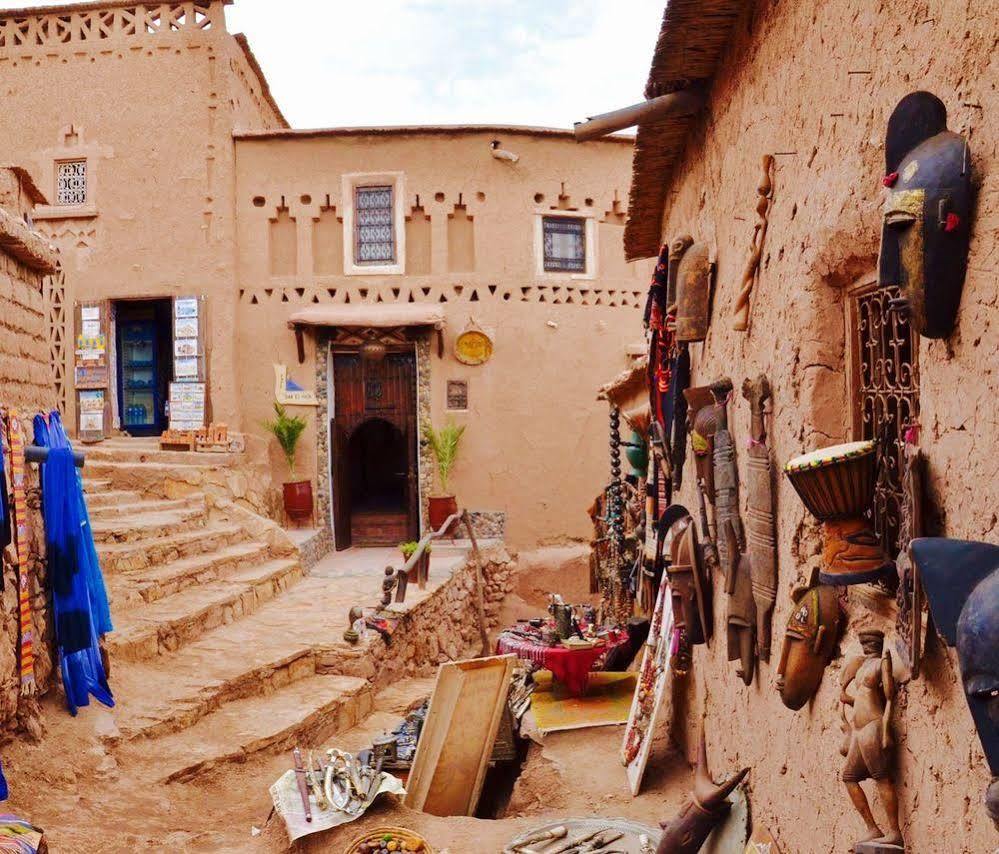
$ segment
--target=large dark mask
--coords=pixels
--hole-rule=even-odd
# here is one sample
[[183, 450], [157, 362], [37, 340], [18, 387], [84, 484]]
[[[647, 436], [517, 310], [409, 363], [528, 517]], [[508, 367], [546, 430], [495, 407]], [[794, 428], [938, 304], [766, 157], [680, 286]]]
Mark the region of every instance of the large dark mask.
[[891, 303], [893, 309], [905, 312], [913, 329], [925, 338], [947, 338], [955, 323], [966, 271], [969, 243], [971, 204], [970, 160], [967, 142], [962, 136], [947, 130], [945, 104], [928, 92], [914, 92], [901, 100], [889, 118], [886, 136], [886, 175], [883, 182], [890, 189], [885, 203], [878, 279], [881, 287], [899, 286], [900, 296]]
[[[940, 538], [917, 538], [910, 543], [910, 557], [919, 574], [936, 627], [949, 645], [956, 646], [967, 701], [992, 775], [999, 777], [999, 546], [986, 543]], [[999, 802], [994, 781], [986, 802], [994, 820], [999, 826]]]
[[707, 244], [694, 242], [687, 236], [674, 243], [678, 253], [673, 280], [672, 290], [676, 301], [676, 340], [680, 343], [699, 342], [705, 339], [709, 327], [712, 268]]

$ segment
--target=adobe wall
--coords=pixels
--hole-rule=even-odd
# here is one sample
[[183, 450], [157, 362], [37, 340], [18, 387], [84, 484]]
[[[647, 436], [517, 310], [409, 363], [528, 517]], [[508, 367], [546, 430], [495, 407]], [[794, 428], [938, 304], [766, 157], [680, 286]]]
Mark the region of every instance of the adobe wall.
[[[606, 417], [593, 406], [593, 380], [624, 368], [618, 342], [637, 333], [650, 265], [622, 263], [623, 204], [628, 178], [632, 146], [621, 142], [578, 145], [567, 137], [482, 131], [474, 132], [237, 139], [237, 201], [239, 274], [238, 347], [245, 428], [253, 441], [266, 441], [260, 423], [271, 414], [274, 389], [273, 362], [287, 364], [290, 377], [309, 389], [316, 374], [316, 337], [306, 333], [306, 363], [298, 365], [295, 339], [286, 322], [294, 310], [319, 303], [429, 302], [445, 310], [444, 358], [438, 358], [436, 336], [429, 338], [429, 382], [432, 420], [438, 426], [450, 417], [468, 427], [453, 481], [460, 503], [472, 509], [505, 511], [507, 542], [517, 548], [589, 536], [589, 519], [567, 495], [593, 495], [605, 482]], [[429, 221], [428, 240], [407, 239], [407, 274], [351, 276], [328, 272], [314, 261], [319, 250], [314, 231], [318, 218], [340, 214], [341, 174], [382, 171], [405, 172], [405, 211], [413, 217], [417, 198]], [[534, 264], [534, 218], [557, 207], [562, 193], [565, 205], [594, 213], [599, 258], [594, 279], [538, 277]], [[454, 356], [454, 342], [471, 318], [494, 339], [494, 356], [478, 368], [461, 364]], [[473, 223], [474, 269], [455, 273], [448, 224], [460, 199]], [[316, 478], [316, 428], [327, 429], [327, 409], [295, 408], [311, 422], [298, 458]], [[468, 381], [469, 411], [445, 412], [447, 380]], [[294, 250], [295, 272], [273, 272], [274, 245], [282, 239]], [[492, 159], [488, 143], [495, 138], [522, 158], [515, 166]], [[274, 442], [270, 442], [275, 483], [285, 479], [286, 468]], [[291, 234], [275, 237], [271, 222], [281, 217]], [[428, 264], [423, 273], [410, 271], [421, 250]]]
[[[108, 4], [110, 10], [70, 10], [66, 14], [0, 18], [0, 73], [5, 85], [0, 134], [8, 157], [27, 166], [49, 200], [55, 202], [55, 161], [87, 158], [89, 203], [76, 211], [44, 206], [35, 211], [36, 225], [60, 247], [76, 299], [107, 299], [209, 294], [211, 396], [216, 419], [237, 425], [237, 385], [231, 342], [235, 322], [232, 130], [280, 125], [235, 37], [226, 32], [222, 2], [211, 0], [196, 8], [190, 3]], [[72, 310], [68, 311], [68, 337], [72, 337]]]
[[[851, 438], [844, 345], [844, 288], [875, 270], [880, 228], [885, 123], [897, 100], [915, 88], [926, 88], [945, 100], [951, 129], [970, 135], [978, 201], [968, 270], [957, 329], [948, 341], [921, 340], [919, 351], [922, 447], [928, 458], [931, 497], [939, 509], [935, 534], [996, 541], [999, 471], [995, 450], [999, 332], [995, 309], [999, 196], [999, 96], [996, 91], [995, 15], [984, 6], [942, 2], [839, 0], [822, 4], [759, 2], [753, 17], [739, 25], [711, 93], [708, 118], [695, 133], [676, 176], [663, 224], [663, 239], [687, 232], [717, 245], [718, 276], [711, 330], [705, 344], [692, 346], [694, 385], [730, 374], [738, 390], [744, 378], [765, 371], [774, 389], [768, 439], [777, 465], [804, 451]], [[724, 607], [716, 608], [713, 647], [696, 647], [694, 667], [676, 708], [675, 728], [691, 754], [704, 709], [714, 769], [749, 766], [753, 820], [769, 827], [785, 852], [847, 850], [864, 829], [838, 779], [842, 768], [837, 696], [842, 657], [830, 665], [814, 702], [796, 714], [783, 707], [774, 687], [781, 635], [790, 610], [789, 590], [817, 560], [819, 530], [784, 477], [778, 478], [779, 585], [771, 663], [761, 665], [758, 682], [745, 689], [724, 657]], [[924, 665], [927, 676], [903, 688], [897, 713], [903, 829], [911, 852], [992, 850], [997, 837], [981, 803], [989, 775], [961, 689], [955, 656], [935, 643]], [[769, 228], [760, 276], [753, 291], [749, 334], [731, 331], [731, 314], [752, 232], [761, 155], [778, 152]], [[749, 407], [737, 392], [729, 413], [744, 484]], [[861, 627], [887, 626], [851, 595], [846, 650]], [[696, 508], [690, 462], [679, 501]]]
[[[26, 441], [31, 442], [31, 420], [38, 411], [50, 411], [56, 404], [55, 383], [49, 357], [49, 342], [46, 307], [42, 293], [44, 275], [0, 248], [0, 407], [19, 410]], [[16, 565], [5, 550], [2, 569], [4, 587], [0, 612], [0, 731], [9, 731], [16, 725], [35, 729], [37, 722], [32, 716], [32, 703], [21, 699], [19, 660], [18, 574]], [[52, 682], [51, 629], [44, 559], [44, 528], [40, 512], [39, 486], [36, 466], [28, 466], [26, 474], [29, 511], [29, 569], [32, 579], [30, 602], [34, 635], [34, 669], [38, 693], [44, 693]], [[30, 207], [19, 188], [17, 179], [9, 169], [0, 168], [0, 216], [8, 215], [17, 222]]]

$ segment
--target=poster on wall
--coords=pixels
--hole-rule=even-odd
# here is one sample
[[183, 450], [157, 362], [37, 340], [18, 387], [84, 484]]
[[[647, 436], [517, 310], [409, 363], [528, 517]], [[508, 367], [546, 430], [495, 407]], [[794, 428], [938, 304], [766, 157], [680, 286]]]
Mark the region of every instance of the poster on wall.
[[175, 318], [174, 327], [174, 339], [197, 338], [199, 333], [199, 327], [197, 318]]
[[185, 378], [197, 378], [198, 374], [198, 361], [196, 357], [186, 357], [182, 358], [175, 358], [174, 367], [175, 378], [179, 380]]
[[286, 366], [282, 364], [274, 364], [275, 378], [275, 400], [282, 405], [318, 406], [319, 402], [314, 392], [308, 391], [288, 376]]
[[198, 299], [195, 297], [177, 298], [174, 301], [174, 308], [175, 318], [189, 319], [198, 317]]
[[170, 384], [169, 424], [170, 430], [195, 430], [205, 426], [206, 402], [206, 384], [195, 382], [175, 382]]
[[103, 434], [105, 409], [105, 395], [103, 390], [91, 390], [89, 391], [80, 391], [78, 395], [79, 419], [79, 429], [80, 433]]
[[100, 306], [81, 306], [81, 321], [85, 322], [90, 321], [100, 321]]
[[198, 355], [198, 338], [176, 338], [174, 342], [174, 354], [175, 358], [194, 357]]
[[74, 369], [74, 384], [77, 389], [102, 389], [108, 387], [109, 383], [109, 373], [107, 365], [76, 365]]

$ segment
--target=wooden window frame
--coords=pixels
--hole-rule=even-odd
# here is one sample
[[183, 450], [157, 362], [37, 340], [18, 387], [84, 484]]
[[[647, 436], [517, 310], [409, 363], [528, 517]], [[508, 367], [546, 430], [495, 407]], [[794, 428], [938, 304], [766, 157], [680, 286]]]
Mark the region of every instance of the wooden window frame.
[[[582, 211], [555, 210], [549, 209], [536, 209], [534, 216], [534, 238], [535, 272], [537, 278], [551, 280], [591, 280], [596, 278], [598, 253], [596, 221], [593, 213]], [[581, 272], [545, 270], [544, 238], [544, 222], [545, 218], [564, 219], [581, 219], [584, 223], [585, 270]]]

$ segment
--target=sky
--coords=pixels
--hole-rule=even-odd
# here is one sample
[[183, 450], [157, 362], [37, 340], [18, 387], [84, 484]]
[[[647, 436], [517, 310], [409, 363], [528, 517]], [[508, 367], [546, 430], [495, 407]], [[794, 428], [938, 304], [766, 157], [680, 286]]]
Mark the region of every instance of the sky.
[[[575, 121], [640, 101], [666, 0], [238, 0], [226, 10], [230, 31], [246, 33], [279, 105], [294, 128], [363, 125], [486, 123], [571, 127]], [[53, 0], [0, 0], [0, 6], [52, 5]]]

